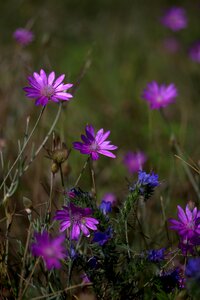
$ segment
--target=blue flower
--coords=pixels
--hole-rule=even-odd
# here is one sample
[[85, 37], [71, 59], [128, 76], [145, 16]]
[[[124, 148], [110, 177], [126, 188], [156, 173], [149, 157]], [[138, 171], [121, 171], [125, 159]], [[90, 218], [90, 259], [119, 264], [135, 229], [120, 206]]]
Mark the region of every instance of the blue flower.
[[112, 210], [112, 204], [113, 203], [109, 202], [102, 200], [102, 201], [99, 207], [100, 210], [105, 216], [108, 212], [109, 214]]
[[94, 235], [93, 242], [95, 242], [99, 244], [101, 246], [103, 246], [112, 236], [112, 230], [110, 226], [105, 232], [95, 232]]
[[164, 260], [164, 256], [165, 248], [162, 248], [157, 250], [152, 249], [154, 250], [149, 250], [148, 253], [148, 257], [147, 257], [149, 261], [154, 262], [160, 262]]
[[147, 185], [152, 187], [153, 188], [159, 185], [158, 176], [158, 175], [153, 173], [153, 172], [149, 174], [148, 174], [144, 171], [140, 170], [138, 174], [138, 184], [142, 186], [146, 186]]
[[168, 293], [172, 292], [175, 288], [180, 286], [180, 283], [182, 279], [180, 276], [179, 270], [177, 269], [173, 270], [171, 270], [167, 272], [164, 272], [160, 277], [160, 282], [163, 290], [167, 293]]
[[193, 258], [189, 259], [186, 267], [185, 274], [187, 277], [191, 278], [200, 279], [200, 258]]

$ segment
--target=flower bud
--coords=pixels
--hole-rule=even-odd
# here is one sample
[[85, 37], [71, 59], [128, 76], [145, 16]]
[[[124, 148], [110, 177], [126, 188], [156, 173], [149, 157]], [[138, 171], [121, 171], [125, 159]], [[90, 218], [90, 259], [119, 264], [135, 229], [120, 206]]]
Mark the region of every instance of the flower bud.
[[59, 168], [59, 167], [58, 163], [54, 162], [53, 162], [51, 166], [51, 171], [54, 175], [55, 174], [58, 172]]

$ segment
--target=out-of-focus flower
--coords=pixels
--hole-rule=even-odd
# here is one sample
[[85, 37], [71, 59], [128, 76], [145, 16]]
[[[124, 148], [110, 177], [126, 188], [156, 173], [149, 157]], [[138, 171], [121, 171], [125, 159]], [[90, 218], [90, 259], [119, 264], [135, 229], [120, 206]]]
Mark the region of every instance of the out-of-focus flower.
[[185, 9], [181, 7], [172, 7], [166, 11], [164, 15], [161, 19], [161, 23], [166, 27], [172, 30], [173, 31], [178, 31], [183, 29], [187, 27], [188, 22]]
[[91, 218], [92, 210], [89, 208], [84, 208], [78, 207], [71, 203], [68, 207], [64, 206], [63, 205], [63, 210], [58, 210], [55, 215], [54, 219], [60, 221], [60, 231], [62, 232], [66, 230], [67, 228], [71, 227], [70, 230], [70, 238], [73, 240], [78, 240], [79, 237], [81, 232], [82, 231], [85, 236], [88, 237], [90, 236], [90, 232], [89, 232], [88, 228], [92, 230], [97, 230], [97, 226], [96, 226], [99, 222], [98, 220], [92, 217]]
[[33, 33], [29, 30], [24, 28], [18, 28], [13, 34], [13, 38], [20, 44], [23, 46], [27, 46], [29, 44], [33, 41], [34, 37]]
[[102, 199], [101, 205], [100, 203], [99, 210], [105, 215], [106, 215], [112, 211], [112, 204], [111, 202], [107, 202], [103, 200]]
[[162, 43], [163, 46], [166, 51], [173, 54], [179, 51], [180, 47], [180, 44], [178, 40], [174, 37], [168, 37], [164, 39]]
[[124, 156], [124, 160], [123, 161], [129, 172], [129, 173], [133, 174], [131, 173], [137, 172], [142, 169], [143, 166], [147, 159], [146, 155], [143, 152], [139, 151], [137, 152], [129, 152]]
[[104, 232], [95, 232], [94, 235], [93, 242], [97, 243], [101, 246], [103, 246], [112, 236], [112, 228], [110, 227]]
[[160, 262], [164, 260], [164, 256], [165, 248], [160, 248], [162, 249], [154, 250], [156, 249], [149, 250], [147, 254], [148, 254], [147, 257], [149, 261], [154, 262]]
[[88, 276], [87, 277], [87, 273], [86, 275], [85, 273], [81, 275], [83, 285], [84, 284], [86, 284], [91, 283], [91, 282]]
[[116, 195], [113, 193], [106, 193], [102, 198], [102, 200], [106, 201], [104, 202], [109, 202], [113, 205], [115, 202], [116, 204]]
[[166, 293], [170, 293], [171, 292], [177, 287], [179, 287], [181, 279], [180, 274], [178, 269], [174, 269], [176, 270], [170, 270], [166, 272], [162, 272], [160, 275], [159, 280], [162, 288]]
[[46, 231], [41, 232], [43, 233], [35, 233], [34, 235], [36, 242], [31, 244], [31, 250], [33, 255], [38, 257], [42, 257], [48, 270], [55, 268], [59, 269], [61, 266], [60, 260], [64, 259], [67, 255], [66, 254], [67, 252], [63, 245], [62, 245], [65, 239], [64, 235], [59, 236], [54, 238], [50, 237], [49, 233]]
[[94, 127], [91, 125], [87, 125], [85, 128], [86, 136], [81, 134], [81, 138], [83, 142], [75, 142], [73, 143], [74, 149], [79, 150], [81, 154], [86, 154], [91, 156], [92, 160], [98, 160], [99, 158], [99, 154], [100, 154], [113, 158], [117, 157], [110, 151], [116, 149], [119, 147], [110, 144], [110, 141], [106, 141], [106, 140], [110, 134], [110, 131], [104, 132], [104, 129], [100, 129], [95, 135]]
[[194, 43], [189, 50], [189, 56], [191, 59], [192, 60], [198, 63], [200, 63], [200, 41], [198, 41]]
[[56, 102], [63, 101], [69, 101], [73, 96], [69, 93], [65, 92], [74, 85], [70, 83], [66, 84], [62, 83], [65, 77], [64, 73], [55, 80], [55, 73], [53, 70], [48, 76], [45, 71], [41, 69], [39, 74], [35, 72], [34, 71], [33, 76], [28, 76], [28, 81], [30, 85], [30, 87], [25, 87], [24, 90], [25, 91], [28, 98], [35, 99], [35, 105], [40, 105], [45, 106], [50, 101]]
[[170, 219], [169, 220], [170, 224], [171, 223], [170, 229], [175, 230], [177, 231], [180, 236], [184, 239], [189, 240], [196, 237], [200, 235], [200, 211], [197, 210], [197, 207], [196, 207], [191, 211], [187, 204], [185, 211], [178, 205], [177, 207], [178, 211], [178, 219], [180, 220]]
[[147, 84], [146, 90], [145, 88], [142, 95], [143, 99], [144, 99], [149, 102], [151, 110], [152, 109], [159, 109], [165, 107], [169, 104], [175, 101], [176, 96], [177, 98], [178, 93], [176, 88], [174, 84], [173, 83], [167, 86], [164, 84], [159, 85], [157, 82], [153, 81], [153, 82]]
[[198, 257], [196, 258], [191, 258], [189, 259], [187, 264], [186, 266], [185, 273], [186, 277], [190, 278], [194, 278], [200, 280], [200, 258]]

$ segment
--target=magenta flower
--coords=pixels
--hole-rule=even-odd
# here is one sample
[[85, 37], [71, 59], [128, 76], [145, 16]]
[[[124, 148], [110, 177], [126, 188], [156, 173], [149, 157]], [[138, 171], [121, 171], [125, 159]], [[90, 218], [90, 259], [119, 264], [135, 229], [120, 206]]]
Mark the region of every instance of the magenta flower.
[[31, 244], [31, 250], [33, 255], [38, 257], [42, 257], [48, 270], [55, 268], [59, 269], [61, 266], [60, 260], [64, 259], [66, 256], [67, 251], [66, 250], [62, 244], [65, 240], [65, 236], [63, 235], [53, 238], [50, 237], [48, 232], [46, 231], [41, 232], [43, 233], [36, 233], [34, 234], [36, 242]]
[[164, 84], [159, 85], [157, 82], [154, 81], [146, 85], [148, 86], [144, 90], [142, 96], [144, 99], [150, 103], [150, 108], [153, 109], [159, 109], [163, 107], [165, 107], [169, 104], [175, 101], [176, 96], [177, 98], [178, 93], [176, 88], [174, 84], [173, 83], [167, 86]]
[[88, 228], [92, 230], [97, 230], [97, 229], [96, 225], [99, 224], [98, 220], [92, 217], [91, 218], [92, 210], [89, 208], [84, 208], [78, 207], [71, 203], [70, 203], [69, 207], [63, 206], [63, 210], [58, 210], [55, 215], [54, 219], [60, 221], [60, 231], [62, 232], [71, 227], [70, 234], [71, 239], [74, 240], [78, 240], [79, 237], [81, 232], [82, 231], [85, 236], [88, 237], [90, 236], [90, 232], [89, 232]]
[[178, 52], [180, 48], [180, 44], [178, 40], [176, 38], [172, 37], [167, 37], [169, 38], [165, 38], [163, 41], [163, 46], [167, 52], [174, 54], [174, 53]]
[[24, 28], [18, 28], [13, 34], [13, 38], [20, 44], [23, 46], [27, 46], [29, 44], [33, 41], [34, 37], [33, 33], [31, 31]]
[[197, 42], [193, 44], [194, 45], [190, 48], [189, 52], [189, 56], [191, 59], [192, 60], [198, 63], [200, 63], [200, 41], [197, 41]]
[[179, 220], [172, 219], [168, 219], [171, 224], [170, 229], [177, 231], [183, 241], [188, 240], [195, 240], [200, 234], [200, 211], [197, 210], [196, 206], [192, 211], [190, 210], [188, 205], [187, 204], [185, 211], [179, 206], [177, 206], [178, 210], [178, 216]]
[[137, 172], [143, 168], [143, 166], [147, 159], [146, 155], [142, 152], [139, 151], [135, 153], [133, 152], [126, 152], [128, 153], [124, 156], [124, 160], [123, 161], [128, 170], [130, 174]]
[[187, 23], [188, 23], [186, 14], [185, 9], [184, 9], [180, 7], [171, 7], [171, 8], [167, 10], [163, 17], [161, 19], [161, 23], [166, 27], [172, 30], [173, 31], [178, 31], [183, 29], [187, 27]]
[[51, 72], [47, 77], [47, 75], [44, 70], [41, 69], [39, 74], [35, 72], [34, 71], [33, 76], [28, 76], [28, 81], [30, 85], [30, 87], [25, 87], [24, 90], [26, 92], [26, 96], [32, 99], [36, 99], [35, 104], [44, 106], [49, 102], [47, 101], [59, 102], [59, 100], [67, 101], [71, 99], [70, 98], [74, 97], [69, 93], [65, 92], [74, 85], [69, 83], [64, 85], [63, 81], [65, 77], [64, 73], [55, 80], [55, 71]]
[[80, 153], [90, 155], [93, 161], [94, 160], [98, 160], [99, 158], [99, 154], [100, 154], [113, 158], [117, 157], [109, 150], [114, 150], [118, 148], [119, 147], [110, 144], [110, 141], [106, 141], [107, 137], [110, 135], [110, 131], [108, 131], [104, 133], [104, 129], [100, 129], [95, 135], [94, 127], [91, 125], [87, 125], [85, 128], [86, 136], [81, 134], [81, 138], [83, 142], [74, 142], [73, 145], [75, 149], [80, 151]]

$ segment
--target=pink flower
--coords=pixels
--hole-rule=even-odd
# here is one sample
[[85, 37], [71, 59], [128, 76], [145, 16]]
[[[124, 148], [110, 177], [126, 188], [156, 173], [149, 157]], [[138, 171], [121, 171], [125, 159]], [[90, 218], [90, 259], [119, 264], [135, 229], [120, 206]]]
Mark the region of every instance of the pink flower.
[[62, 245], [65, 239], [65, 236], [63, 235], [53, 238], [50, 237], [48, 232], [46, 231], [41, 232], [43, 233], [36, 233], [34, 234], [36, 242], [31, 244], [31, 250], [33, 255], [38, 257], [42, 257], [45, 263], [48, 270], [52, 269], [54, 267], [58, 269], [62, 266], [61, 265], [60, 260], [64, 259], [67, 255], [66, 254], [67, 252], [63, 245]]
[[187, 27], [187, 18], [186, 13], [184, 8], [180, 7], [171, 7], [171, 8], [167, 10], [164, 16], [162, 17], [161, 22], [165, 27], [167, 27], [173, 31], [178, 31], [183, 29]]
[[25, 87], [24, 90], [26, 92], [26, 96], [32, 99], [36, 99], [35, 104], [45, 106], [49, 101], [58, 102], [59, 102], [59, 100], [65, 101], [69, 101], [73, 96], [69, 93], [65, 92], [74, 85], [69, 83], [64, 85], [63, 81], [65, 77], [64, 73], [55, 80], [55, 72], [53, 71], [47, 76], [46, 72], [45, 71], [41, 69], [39, 74], [35, 72], [34, 71], [33, 76], [29, 76], [28, 79], [30, 86], [31, 87]]
[[98, 220], [92, 217], [91, 218], [92, 210], [89, 208], [84, 208], [78, 207], [71, 203], [70, 203], [69, 207], [63, 206], [63, 210], [58, 210], [55, 215], [54, 219], [60, 221], [60, 231], [62, 232], [71, 227], [71, 231], [70, 232], [72, 241], [73, 240], [78, 240], [79, 237], [81, 232], [82, 231], [85, 236], [88, 237], [90, 236], [90, 232], [89, 232], [88, 228], [92, 230], [97, 230], [97, 229], [96, 225], [99, 224]]
[[159, 109], [163, 107], [165, 107], [169, 104], [175, 101], [176, 96], [177, 98], [178, 93], [176, 88], [174, 84], [173, 83], [167, 86], [164, 84], [159, 85], [157, 82], [154, 81], [146, 85], [148, 86], [144, 90], [142, 96], [144, 99], [150, 103], [150, 108], [153, 109]]
[[113, 158], [117, 157], [110, 151], [116, 149], [119, 147], [109, 144], [111, 143], [110, 141], [106, 141], [107, 137], [110, 135], [110, 131], [104, 132], [104, 129], [100, 129], [95, 135], [94, 127], [91, 125], [87, 125], [85, 129], [86, 135], [81, 135], [81, 138], [83, 142], [74, 142], [73, 145], [75, 149], [80, 151], [80, 153], [90, 155], [93, 161], [94, 160], [98, 160], [99, 158], [99, 154], [100, 154]]
[[129, 152], [124, 156], [124, 160], [123, 161], [128, 170], [130, 174], [137, 172], [143, 168], [143, 166], [147, 159], [146, 155], [142, 152], [139, 151], [135, 153], [133, 152]]
[[34, 37], [33, 33], [31, 31], [24, 28], [18, 28], [13, 34], [13, 38], [20, 44], [23, 46], [27, 46], [29, 44], [33, 41]]

